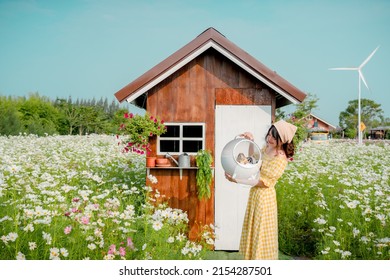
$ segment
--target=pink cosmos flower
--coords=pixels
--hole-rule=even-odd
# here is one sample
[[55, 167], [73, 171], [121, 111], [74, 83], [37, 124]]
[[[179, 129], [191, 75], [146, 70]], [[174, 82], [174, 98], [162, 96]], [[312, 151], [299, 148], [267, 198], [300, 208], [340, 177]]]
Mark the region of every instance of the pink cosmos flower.
[[129, 236], [127, 239], [127, 247], [128, 247], [133, 250], [134, 250], [134, 245], [131, 238]]
[[124, 247], [120, 247], [119, 250], [119, 255], [123, 257], [126, 255], [126, 251]]
[[72, 227], [71, 226], [67, 226], [66, 228], [65, 226], [64, 232], [66, 235], [70, 234], [70, 233], [72, 229]]
[[74, 213], [77, 213], [78, 211], [78, 209], [77, 208], [73, 208], [70, 210]]
[[82, 217], [81, 218], [81, 222], [86, 225], [89, 224], [89, 217], [88, 216], [84, 216]]
[[117, 245], [114, 244], [110, 245], [108, 252], [108, 254], [115, 255], [116, 250], [116, 246]]

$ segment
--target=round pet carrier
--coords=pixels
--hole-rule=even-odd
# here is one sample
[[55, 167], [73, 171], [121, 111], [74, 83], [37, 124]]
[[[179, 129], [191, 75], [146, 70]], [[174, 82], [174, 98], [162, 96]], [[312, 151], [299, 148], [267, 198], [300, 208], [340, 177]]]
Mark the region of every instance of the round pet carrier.
[[262, 162], [261, 159], [261, 152], [259, 146], [254, 142], [248, 139], [237, 136], [234, 140], [231, 141], [226, 144], [222, 151], [221, 158], [222, 167], [224, 168], [225, 172], [231, 175], [235, 179], [254, 180], [259, 178], [260, 168]]

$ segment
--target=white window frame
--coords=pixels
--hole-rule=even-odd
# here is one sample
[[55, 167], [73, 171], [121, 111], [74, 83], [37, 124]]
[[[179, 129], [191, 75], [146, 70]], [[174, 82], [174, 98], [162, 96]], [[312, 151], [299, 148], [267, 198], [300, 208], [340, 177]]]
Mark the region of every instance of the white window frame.
[[[157, 139], [157, 155], [164, 155], [168, 152], [161, 152], [160, 149], [160, 140], [178, 140], [179, 142], [179, 152], [169, 152], [169, 154], [174, 155], [179, 155], [183, 153], [183, 142], [184, 140], [189, 141], [193, 140], [196, 141], [202, 141], [202, 146], [204, 150], [205, 146], [205, 131], [206, 133], [205, 127], [205, 123], [197, 122], [182, 122], [178, 123], [172, 122], [168, 122], [164, 124], [167, 126], [173, 125], [171, 126], [179, 126], [180, 128], [180, 133], [179, 137], [162, 137], [158, 136]], [[183, 137], [183, 127], [186, 126], [202, 126], [202, 137]], [[196, 155], [197, 152], [187, 152], [187, 154], [192, 155]]]

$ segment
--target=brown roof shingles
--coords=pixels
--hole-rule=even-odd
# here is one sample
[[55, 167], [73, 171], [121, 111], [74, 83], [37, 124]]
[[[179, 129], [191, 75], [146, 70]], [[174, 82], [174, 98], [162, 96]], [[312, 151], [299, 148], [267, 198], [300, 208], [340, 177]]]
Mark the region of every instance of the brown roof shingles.
[[115, 96], [119, 102], [121, 102], [130, 97], [135, 92], [155, 79], [200, 48], [205, 44], [211, 40], [215, 43], [219, 45], [269, 81], [290, 95], [301, 103], [307, 95], [273, 71], [267, 67], [243, 50], [237, 46], [216, 30], [213, 28], [209, 28], [183, 47], [146, 72], [132, 82], [115, 93]]

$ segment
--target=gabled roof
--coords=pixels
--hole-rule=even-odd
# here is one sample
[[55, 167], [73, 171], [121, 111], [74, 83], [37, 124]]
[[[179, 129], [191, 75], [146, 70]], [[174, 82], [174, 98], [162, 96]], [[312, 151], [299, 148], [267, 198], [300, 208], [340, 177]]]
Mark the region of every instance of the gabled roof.
[[333, 125], [323, 119], [320, 118], [312, 113], [310, 115], [316, 119], [317, 119], [324, 123], [330, 127], [333, 127], [331, 128], [336, 129], [336, 126]]
[[119, 102], [126, 100], [130, 103], [147, 92], [150, 89], [185, 65], [208, 49], [213, 48], [259, 80], [275, 90], [279, 94], [278, 98], [286, 99], [283, 104], [299, 103], [303, 101], [306, 96], [306, 94], [291, 84], [276, 73], [268, 68], [253, 57], [230, 41], [223, 35], [213, 28], [209, 28], [183, 47], [149, 70], [129, 84], [114, 94]]

